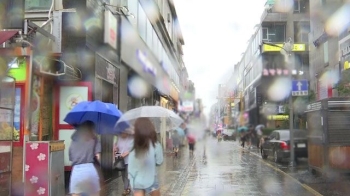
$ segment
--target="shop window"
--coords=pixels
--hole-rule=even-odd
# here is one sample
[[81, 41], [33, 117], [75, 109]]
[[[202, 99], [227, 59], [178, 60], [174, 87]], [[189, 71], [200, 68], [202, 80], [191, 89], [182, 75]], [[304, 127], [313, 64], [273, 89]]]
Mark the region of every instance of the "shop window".
[[262, 58], [263, 64], [263, 68], [268, 69], [284, 68], [285, 66], [284, 56], [280, 54], [277, 54], [273, 55], [263, 55]]
[[49, 10], [51, 7], [53, 3], [53, 0], [25, 0], [25, 9], [26, 11], [39, 10]]

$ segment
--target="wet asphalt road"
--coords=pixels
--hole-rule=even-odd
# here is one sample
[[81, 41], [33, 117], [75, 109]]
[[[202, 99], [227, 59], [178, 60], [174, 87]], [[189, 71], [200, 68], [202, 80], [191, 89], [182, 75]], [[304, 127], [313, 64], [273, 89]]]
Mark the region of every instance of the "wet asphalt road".
[[[314, 195], [311, 191], [307, 189], [296, 180], [280, 172], [257, 156], [247, 150], [240, 148], [236, 142], [226, 141], [219, 142], [211, 137], [205, 141], [201, 141], [196, 144], [196, 150], [194, 156], [190, 156], [186, 147], [181, 149], [181, 155], [176, 158], [169, 154], [165, 154], [165, 161], [159, 169], [159, 177], [162, 195], [167, 196], [209, 196], [242, 195], [252, 195], [256, 196], [263, 195], [296, 195], [301, 196]], [[107, 196], [121, 195], [122, 191], [122, 183], [120, 177], [110, 183], [107, 188]]]

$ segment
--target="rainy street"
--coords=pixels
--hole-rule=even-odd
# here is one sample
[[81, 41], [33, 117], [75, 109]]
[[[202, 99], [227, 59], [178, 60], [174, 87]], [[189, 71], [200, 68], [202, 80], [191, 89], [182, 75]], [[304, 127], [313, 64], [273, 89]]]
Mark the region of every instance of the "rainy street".
[[[238, 142], [225, 141], [219, 142], [212, 137], [208, 137], [207, 141], [200, 141], [197, 145], [194, 157], [189, 156], [187, 148], [183, 147], [181, 150], [181, 156], [176, 158], [169, 154], [166, 155], [165, 161], [159, 169], [159, 175], [162, 195], [171, 196], [176, 196], [180, 195], [187, 196], [193, 195], [204, 196], [218, 195], [222, 196], [229, 195], [296, 195], [304, 196], [309, 195], [315, 195], [312, 191], [305, 188], [298, 182], [294, 179], [277, 171], [266, 164], [261, 158], [238, 146]], [[120, 195], [122, 191], [122, 183], [120, 177], [108, 185], [108, 195], [113, 196]]]
[[242, 0], [163, 0], [0, 0], [0, 196], [88, 196], [152, 196], [291, 195], [342, 196], [350, 194], [350, 0]]

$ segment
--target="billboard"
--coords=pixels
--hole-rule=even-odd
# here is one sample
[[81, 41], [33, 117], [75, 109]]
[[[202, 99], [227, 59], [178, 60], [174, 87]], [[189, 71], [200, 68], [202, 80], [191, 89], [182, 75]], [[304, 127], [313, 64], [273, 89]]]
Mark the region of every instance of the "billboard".
[[178, 105], [178, 111], [181, 112], [193, 112], [194, 110], [194, 102], [192, 101], [180, 101]]

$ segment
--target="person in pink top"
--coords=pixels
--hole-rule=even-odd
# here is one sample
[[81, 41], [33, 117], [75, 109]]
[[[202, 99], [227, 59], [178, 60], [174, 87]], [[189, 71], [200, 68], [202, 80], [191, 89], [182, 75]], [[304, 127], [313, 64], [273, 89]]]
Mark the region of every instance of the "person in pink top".
[[193, 155], [195, 144], [196, 140], [195, 142], [195, 136], [192, 134], [188, 134], [187, 136], [187, 140], [189, 145], [190, 155]]

